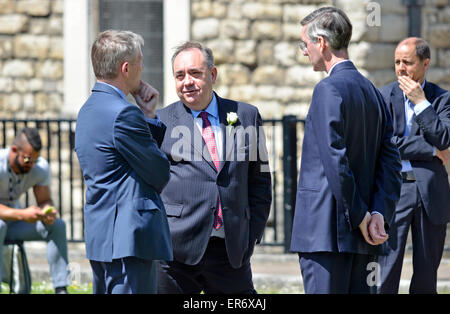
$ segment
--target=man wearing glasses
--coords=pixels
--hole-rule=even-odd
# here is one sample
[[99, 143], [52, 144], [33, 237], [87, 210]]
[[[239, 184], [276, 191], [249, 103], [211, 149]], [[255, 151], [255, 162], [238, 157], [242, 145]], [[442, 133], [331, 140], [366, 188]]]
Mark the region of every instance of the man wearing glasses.
[[[43, 240], [47, 242], [47, 257], [53, 284], [55, 288], [55, 293], [62, 294], [67, 293], [66, 287], [68, 283], [68, 265], [66, 231], [64, 220], [57, 218], [57, 211], [54, 209], [44, 214], [44, 210], [53, 205], [50, 190], [50, 171], [48, 163], [44, 158], [40, 157], [40, 152], [42, 145], [38, 129], [26, 127], [19, 132], [10, 148], [0, 149], [0, 280], [2, 276], [3, 263], [2, 256], [3, 245], [5, 240]], [[32, 186], [37, 205], [22, 209], [19, 198]]]

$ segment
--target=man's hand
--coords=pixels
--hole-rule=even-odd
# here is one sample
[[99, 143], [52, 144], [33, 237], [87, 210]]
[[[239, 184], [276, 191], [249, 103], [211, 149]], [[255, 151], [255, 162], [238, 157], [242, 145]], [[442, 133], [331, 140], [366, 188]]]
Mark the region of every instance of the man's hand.
[[55, 221], [57, 216], [57, 212], [55, 208], [54, 210], [54, 207], [46, 205], [42, 210], [42, 211], [44, 214], [44, 215], [41, 220], [42, 220], [43, 223], [47, 225], [52, 225]]
[[149, 84], [145, 82], [141, 81], [140, 88], [137, 92], [132, 94], [135, 99], [137, 104], [141, 109], [147, 118], [155, 118], [155, 110], [158, 103], [159, 96], [159, 92]]
[[368, 224], [369, 235], [371, 239], [375, 245], [378, 245], [383, 243], [388, 240], [388, 236], [386, 232], [385, 233], [384, 222], [384, 217], [380, 214], [375, 214], [370, 217], [372, 218], [371, 219], [369, 225]]
[[36, 206], [30, 206], [20, 211], [21, 216], [21, 220], [22, 220], [28, 223], [34, 223], [38, 221], [38, 220], [42, 220], [45, 216], [40, 208]]
[[426, 100], [426, 98], [423, 90], [420, 83], [413, 80], [407, 76], [399, 76], [398, 79], [400, 89], [403, 91], [408, 98], [413, 104], [417, 104], [425, 100]]
[[448, 161], [450, 158], [450, 151], [448, 149], [441, 151], [437, 149], [436, 150], [436, 157], [437, 157], [441, 160], [443, 165], [445, 165]]
[[368, 227], [372, 218], [370, 213], [368, 212], [367, 212], [364, 218], [361, 223], [360, 222], [359, 228], [366, 242], [371, 245], [376, 245], [374, 241], [371, 238], [369, 234], [369, 229]]

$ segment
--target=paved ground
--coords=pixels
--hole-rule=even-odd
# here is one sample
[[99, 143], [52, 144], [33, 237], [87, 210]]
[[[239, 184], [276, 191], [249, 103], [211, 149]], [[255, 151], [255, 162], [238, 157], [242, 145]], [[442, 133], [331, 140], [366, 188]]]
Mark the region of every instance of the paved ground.
[[[293, 254], [284, 254], [280, 249], [274, 248], [267, 248], [257, 247], [251, 262], [252, 266], [255, 286], [258, 291], [264, 293], [282, 293], [286, 294], [299, 293], [303, 293], [302, 283], [297, 255]], [[33, 281], [50, 281], [46, 259], [46, 251], [44, 242], [26, 242], [25, 246], [32, 274]], [[77, 283], [86, 283], [91, 282], [91, 272], [88, 260], [85, 257], [85, 253], [84, 244], [78, 243], [69, 243], [69, 257], [72, 279]], [[442, 293], [450, 293], [450, 250], [446, 249], [445, 253], [438, 272], [438, 290]], [[407, 293], [412, 272], [411, 256], [408, 253], [404, 262], [400, 292]]]

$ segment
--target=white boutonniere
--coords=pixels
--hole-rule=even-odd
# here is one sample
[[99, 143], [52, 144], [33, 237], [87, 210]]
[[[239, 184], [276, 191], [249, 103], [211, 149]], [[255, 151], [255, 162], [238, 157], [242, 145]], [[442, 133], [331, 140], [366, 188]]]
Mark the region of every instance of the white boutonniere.
[[228, 127], [229, 135], [230, 135], [233, 128], [233, 125], [237, 122], [238, 118], [238, 116], [236, 112], [229, 112], [227, 113], [227, 117], [226, 119], [228, 124], [227, 129]]

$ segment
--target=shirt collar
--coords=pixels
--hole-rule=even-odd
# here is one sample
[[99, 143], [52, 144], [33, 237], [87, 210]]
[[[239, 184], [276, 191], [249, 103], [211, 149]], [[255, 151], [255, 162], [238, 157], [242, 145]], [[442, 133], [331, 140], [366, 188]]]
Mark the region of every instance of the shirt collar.
[[330, 69], [328, 73], [328, 77], [332, 72], [332, 71], [336, 65], [337, 65], [344, 62], [348, 62], [351, 60], [347, 59], [344, 59], [346, 60], [342, 60], [334, 64], [333, 65]]
[[121, 97], [126, 100], [127, 100], [127, 98], [123, 91], [116, 87], [116, 86], [109, 84], [105, 82], [98, 82], [96, 83], [104, 84], [112, 88], [117, 92], [118, 92]]
[[[218, 113], [218, 105], [216, 97], [214, 93], [213, 93], [211, 101], [206, 109], [204, 110], [203, 111], [205, 111], [210, 115], [217, 119], [218, 119], [219, 114]], [[199, 115], [202, 111], [198, 111], [191, 109], [192, 114], [194, 118], [198, 118]]]

